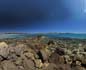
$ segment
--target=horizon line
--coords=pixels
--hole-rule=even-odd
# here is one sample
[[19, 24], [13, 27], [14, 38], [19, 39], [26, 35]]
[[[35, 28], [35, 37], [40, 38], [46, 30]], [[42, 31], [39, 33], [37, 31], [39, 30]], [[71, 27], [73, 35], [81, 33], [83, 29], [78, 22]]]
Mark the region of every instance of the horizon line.
[[30, 34], [39, 33], [67, 33], [80, 34], [86, 34], [86, 32], [18, 32], [14, 31], [16, 32], [0, 32], [0, 34], [18, 34], [16, 33], [21, 34], [25, 34], [32, 33]]

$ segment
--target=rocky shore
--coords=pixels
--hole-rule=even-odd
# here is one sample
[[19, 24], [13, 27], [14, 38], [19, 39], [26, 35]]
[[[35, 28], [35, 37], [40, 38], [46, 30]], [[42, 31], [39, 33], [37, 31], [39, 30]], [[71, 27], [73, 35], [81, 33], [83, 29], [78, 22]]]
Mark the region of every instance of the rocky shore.
[[60, 38], [62, 39], [56, 38], [58, 39], [52, 39], [42, 36], [38, 36], [36, 37], [24, 39], [18, 39], [20, 40], [14, 39], [8, 39], [0, 40], [0, 70], [86, 70], [86, 40], [72, 39], [66, 39]]

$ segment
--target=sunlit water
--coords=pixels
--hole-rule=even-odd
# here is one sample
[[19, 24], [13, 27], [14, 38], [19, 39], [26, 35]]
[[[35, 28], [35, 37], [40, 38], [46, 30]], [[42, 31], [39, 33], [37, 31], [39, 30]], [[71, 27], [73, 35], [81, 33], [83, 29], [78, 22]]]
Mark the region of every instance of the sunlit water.
[[35, 36], [40, 35], [46, 36], [50, 38], [56, 38], [60, 37], [67, 38], [75, 38], [82, 39], [86, 39], [86, 34], [79, 34], [67, 33], [47, 33], [43, 34], [0, 34], [0, 39], [13, 38], [19, 39], [24, 38], [31, 37]]

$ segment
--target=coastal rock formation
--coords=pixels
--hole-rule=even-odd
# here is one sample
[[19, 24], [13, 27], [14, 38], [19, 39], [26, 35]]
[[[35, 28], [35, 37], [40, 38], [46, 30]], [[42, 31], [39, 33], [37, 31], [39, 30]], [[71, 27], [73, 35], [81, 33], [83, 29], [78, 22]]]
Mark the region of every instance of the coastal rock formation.
[[[69, 39], [52, 39], [44, 37], [42, 37], [38, 36], [38, 37], [29, 38], [25, 39], [10, 39], [2, 40], [0, 43], [0, 70], [86, 70], [86, 51], [85, 47], [86, 45], [86, 41], [84, 44], [83, 40], [78, 40], [80, 41], [73, 39], [75, 40]], [[79, 44], [83, 43], [82, 44], [82, 45]]]

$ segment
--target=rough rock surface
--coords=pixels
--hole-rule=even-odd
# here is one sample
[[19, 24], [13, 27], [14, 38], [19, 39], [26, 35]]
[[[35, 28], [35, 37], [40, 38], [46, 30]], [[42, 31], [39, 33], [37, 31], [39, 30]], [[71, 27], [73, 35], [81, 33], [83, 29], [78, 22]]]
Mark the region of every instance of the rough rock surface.
[[[71, 39], [66, 40], [62, 39], [61, 40], [57, 39], [59, 40], [54, 39], [56, 40], [49, 39], [45, 37], [46, 38], [41, 38], [41, 35], [40, 37], [28, 38], [23, 40], [23, 39], [16, 40], [16, 39], [9, 40], [5, 40], [4, 42], [4, 40], [0, 42], [0, 70], [86, 70], [86, 42], [85, 43], [84, 48], [83, 46], [81, 47], [83, 48], [77, 47], [82, 45], [75, 44], [75, 42], [77, 42]], [[84, 43], [83, 41], [79, 40], [81, 44], [82, 42]]]

